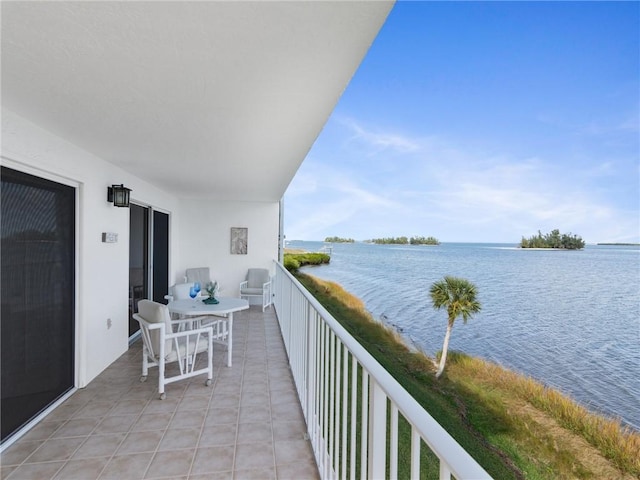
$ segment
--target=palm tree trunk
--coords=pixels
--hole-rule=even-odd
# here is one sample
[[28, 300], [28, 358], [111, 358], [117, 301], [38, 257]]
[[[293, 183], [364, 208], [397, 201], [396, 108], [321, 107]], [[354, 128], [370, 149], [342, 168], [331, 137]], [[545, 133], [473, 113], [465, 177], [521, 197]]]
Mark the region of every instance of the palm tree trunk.
[[448, 325], [445, 336], [443, 346], [441, 357], [438, 369], [435, 376], [438, 378], [441, 376], [444, 370], [445, 366], [448, 348], [451, 333], [453, 324], [453, 322], [449, 322]]

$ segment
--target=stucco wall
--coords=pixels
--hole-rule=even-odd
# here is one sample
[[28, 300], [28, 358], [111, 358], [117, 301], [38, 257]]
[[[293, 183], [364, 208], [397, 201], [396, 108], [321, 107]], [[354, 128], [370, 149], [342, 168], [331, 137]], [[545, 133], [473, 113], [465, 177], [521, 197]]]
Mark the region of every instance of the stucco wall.
[[[78, 373], [77, 386], [83, 387], [128, 349], [129, 209], [116, 208], [106, 200], [108, 185], [123, 183], [132, 190], [132, 200], [170, 214], [170, 283], [181, 281], [187, 267], [210, 266], [212, 277], [221, 283], [223, 296], [237, 296], [239, 284], [249, 267], [265, 267], [273, 271], [272, 261], [277, 258], [278, 247], [279, 203], [217, 202], [178, 198], [134, 176], [3, 108], [2, 113], [2, 165], [77, 187], [77, 312], [76, 316], [77, 344], [76, 361]], [[230, 227], [248, 227], [248, 251], [246, 255], [231, 255], [230, 250]], [[101, 232], [114, 232], [118, 234], [118, 243], [101, 243]], [[111, 327], [107, 328], [107, 319], [111, 319]]]
[[[170, 195], [48, 132], [3, 108], [2, 113], [2, 164], [11, 168], [77, 186], [77, 270], [76, 326], [78, 386], [83, 387], [128, 348], [128, 293], [129, 217], [127, 209], [116, 208], [106, 200], [107, 187], [114, 183], [123, 183], [134, 191], [132, 197], [170, 212], [175, 212], [178, 200]], [[118, 243], [101, 243], [101, 232], [114, 232], [118, 234]], [[111, 319], [110, 329], [106, 319]]]
[[[175, 283], [183, 282], [184, 269], [191, 267], [209, 266], [213, 280], [217, 280], [222, 288], [220, 296], [239, 296], [239, 283], [245, 278], [248, 267], [268, 268], [273, 274], [273, 260], [277, 259], [278, 245], [279, 203], [238, 202], [206, 202], [194, 199], [182, 199], [179, 204], [179, 224], [181, 243], [179, 260], [176, 264]], [[244, 227], [248, 229], [248, 246], [246, 255], [230, 254], [230, 231], [232, 227]]]

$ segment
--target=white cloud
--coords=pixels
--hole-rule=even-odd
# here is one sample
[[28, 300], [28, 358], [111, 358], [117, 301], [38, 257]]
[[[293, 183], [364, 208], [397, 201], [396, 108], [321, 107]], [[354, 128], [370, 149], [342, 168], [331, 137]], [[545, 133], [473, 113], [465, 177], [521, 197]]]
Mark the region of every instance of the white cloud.
[[315, 193], [318, 189], [318, 180], [314, 176], [307, 173], [301, 168], [295, 176], [295, 181], [291, 182], [286, 192], [289, 197], [303, 196]]
[[372, 154], [385, 150], [393, 150], [402, 153], [410, 153], [419, 150], [421, 144], [408, 137], [397, 133], [381, 132], [376, 132], [366, 129], [362, 126], [354, 121], [349, 119], [341, 119], [340, 123], [349, 128], [352, 132], [351, 141], [360, 141], [374, 148]]
[[636, 114], [625, 119], [608, 122], [601, 120], [593, 121], [584, 126], [580, 127], [580, 132], [589, 135], [601, 136], [618, 133], [640, 133], [640, 121]]
[[634, 133], [640, 133], [640, 117], [637, 113], [629, 117], [625, 120], [618, 124], [617, 130], [626, 131]]
[[588, 234], [594, 242], [602, 234], [609, 235], [625, 219], [614, 210], [586, 191], [587, 185], [577, 180], [578, 175], [573, 175], [574, 182], [568, 183], [558, 173], [557, 167], [546, 165], [539, 159], [521, 162], [504, 159], [499, 163], [483, 169], [483, 162], [467, 164], [464, 178], [460, 178], [459, 165], [452, 169], [448, 169], [445, 162], [439, 178], [439, 190], [431, 192], [431, 201], [441, 217], [447, 218], [450, 225], [481, 225], [488, 230], [484, 235], [491, 234], [491, 228], [504, 232], [513, 239], [534, 234], [539, 230], [548, 231], [556, 227], [567, 233], [571, 231], [584, 237]]
[[[562, 159], [546, 157], [515, 158], [507, 150], [500, 154], [469, 151], [457, 144], [432, 137], [427, 142], [400, 134], [370, 133], [351, 121], [343, 134], [351, 137], [354, 131], [369, 149], [357, 154], [376, 156], [375, 161], [363, 166], [360, 157], [345, 154], [339, 158], [309, 156], [287, 194], [286, 231], [288, 238], [321, 239], [328, 235], [349, 236], [360, 240], [380, 236], [412, 235], [416, 234], [433, 235], [444, 241], [519, 241], [521, 237], [556, 228], [582, 236], [587, 241], [640, 241], [638, 211], [629, 212], [617, 209], [611, 198], [601, 196], [612, 189], [602, 187], [601, 179], [611, 182], [618, 173], [614, 164], [607, 160], [592, 168], [582, 168]], [[385, 151], [394, 150], [393, 162]]]
[[[335, 226], [360, 216], [368, 216], [374, 211], [399, 208], [396, 202], [374, 192], [361, 187], [354, 181], [350, 179], [348, 174], [339, 168], [318, 167], [314, 164], [309, 164], [301, 177], [301, 183], [297, 185], [298, 177], [294, 180], [291, 191], [287, 191], [285, 198], [285, 219], [288, 220], [285, 234], [291, 239], [320, 239], [333, 234], [327, 233]], [[314, 184], [313, 190], [304, 191], [304, 185]], [[309, 177], [316, 178], [314, 182], [308, 181]]]

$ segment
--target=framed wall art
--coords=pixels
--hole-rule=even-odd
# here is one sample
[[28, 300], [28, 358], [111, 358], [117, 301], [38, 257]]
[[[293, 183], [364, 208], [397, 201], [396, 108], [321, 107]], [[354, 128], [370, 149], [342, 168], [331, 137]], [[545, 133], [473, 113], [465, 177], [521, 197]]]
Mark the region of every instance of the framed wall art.
[[242, 227], [231, 227], [231, 254], [247, 254], [248, 238], [248, 228]]

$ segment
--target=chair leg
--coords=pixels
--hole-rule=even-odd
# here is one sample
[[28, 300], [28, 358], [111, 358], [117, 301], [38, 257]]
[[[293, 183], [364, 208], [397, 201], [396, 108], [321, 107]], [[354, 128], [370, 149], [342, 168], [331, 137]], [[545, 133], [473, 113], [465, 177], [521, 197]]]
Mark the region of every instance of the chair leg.
[[148, 357], [146, 347], [143, 347], [143, 351], [142, 353], [143, 357], [142, 362], [142, 373], [140, 378], [140, 382], [144, 382], [147, 380], [148, 372]]
[[163, 359], [160, 359], [158, 363], [158, 373], [159, 377], [158, 382], [158, 391], [160, 400], [164, 400], [166, 398], [165, 389], [165, 365]]
[[205, 383], [206, 386], [210, 386], [212, 384], [213, 372], [213, 339], [211, 334], [208, 334], [208, 349], [207, 353], [208, 369], [208, 377]]

